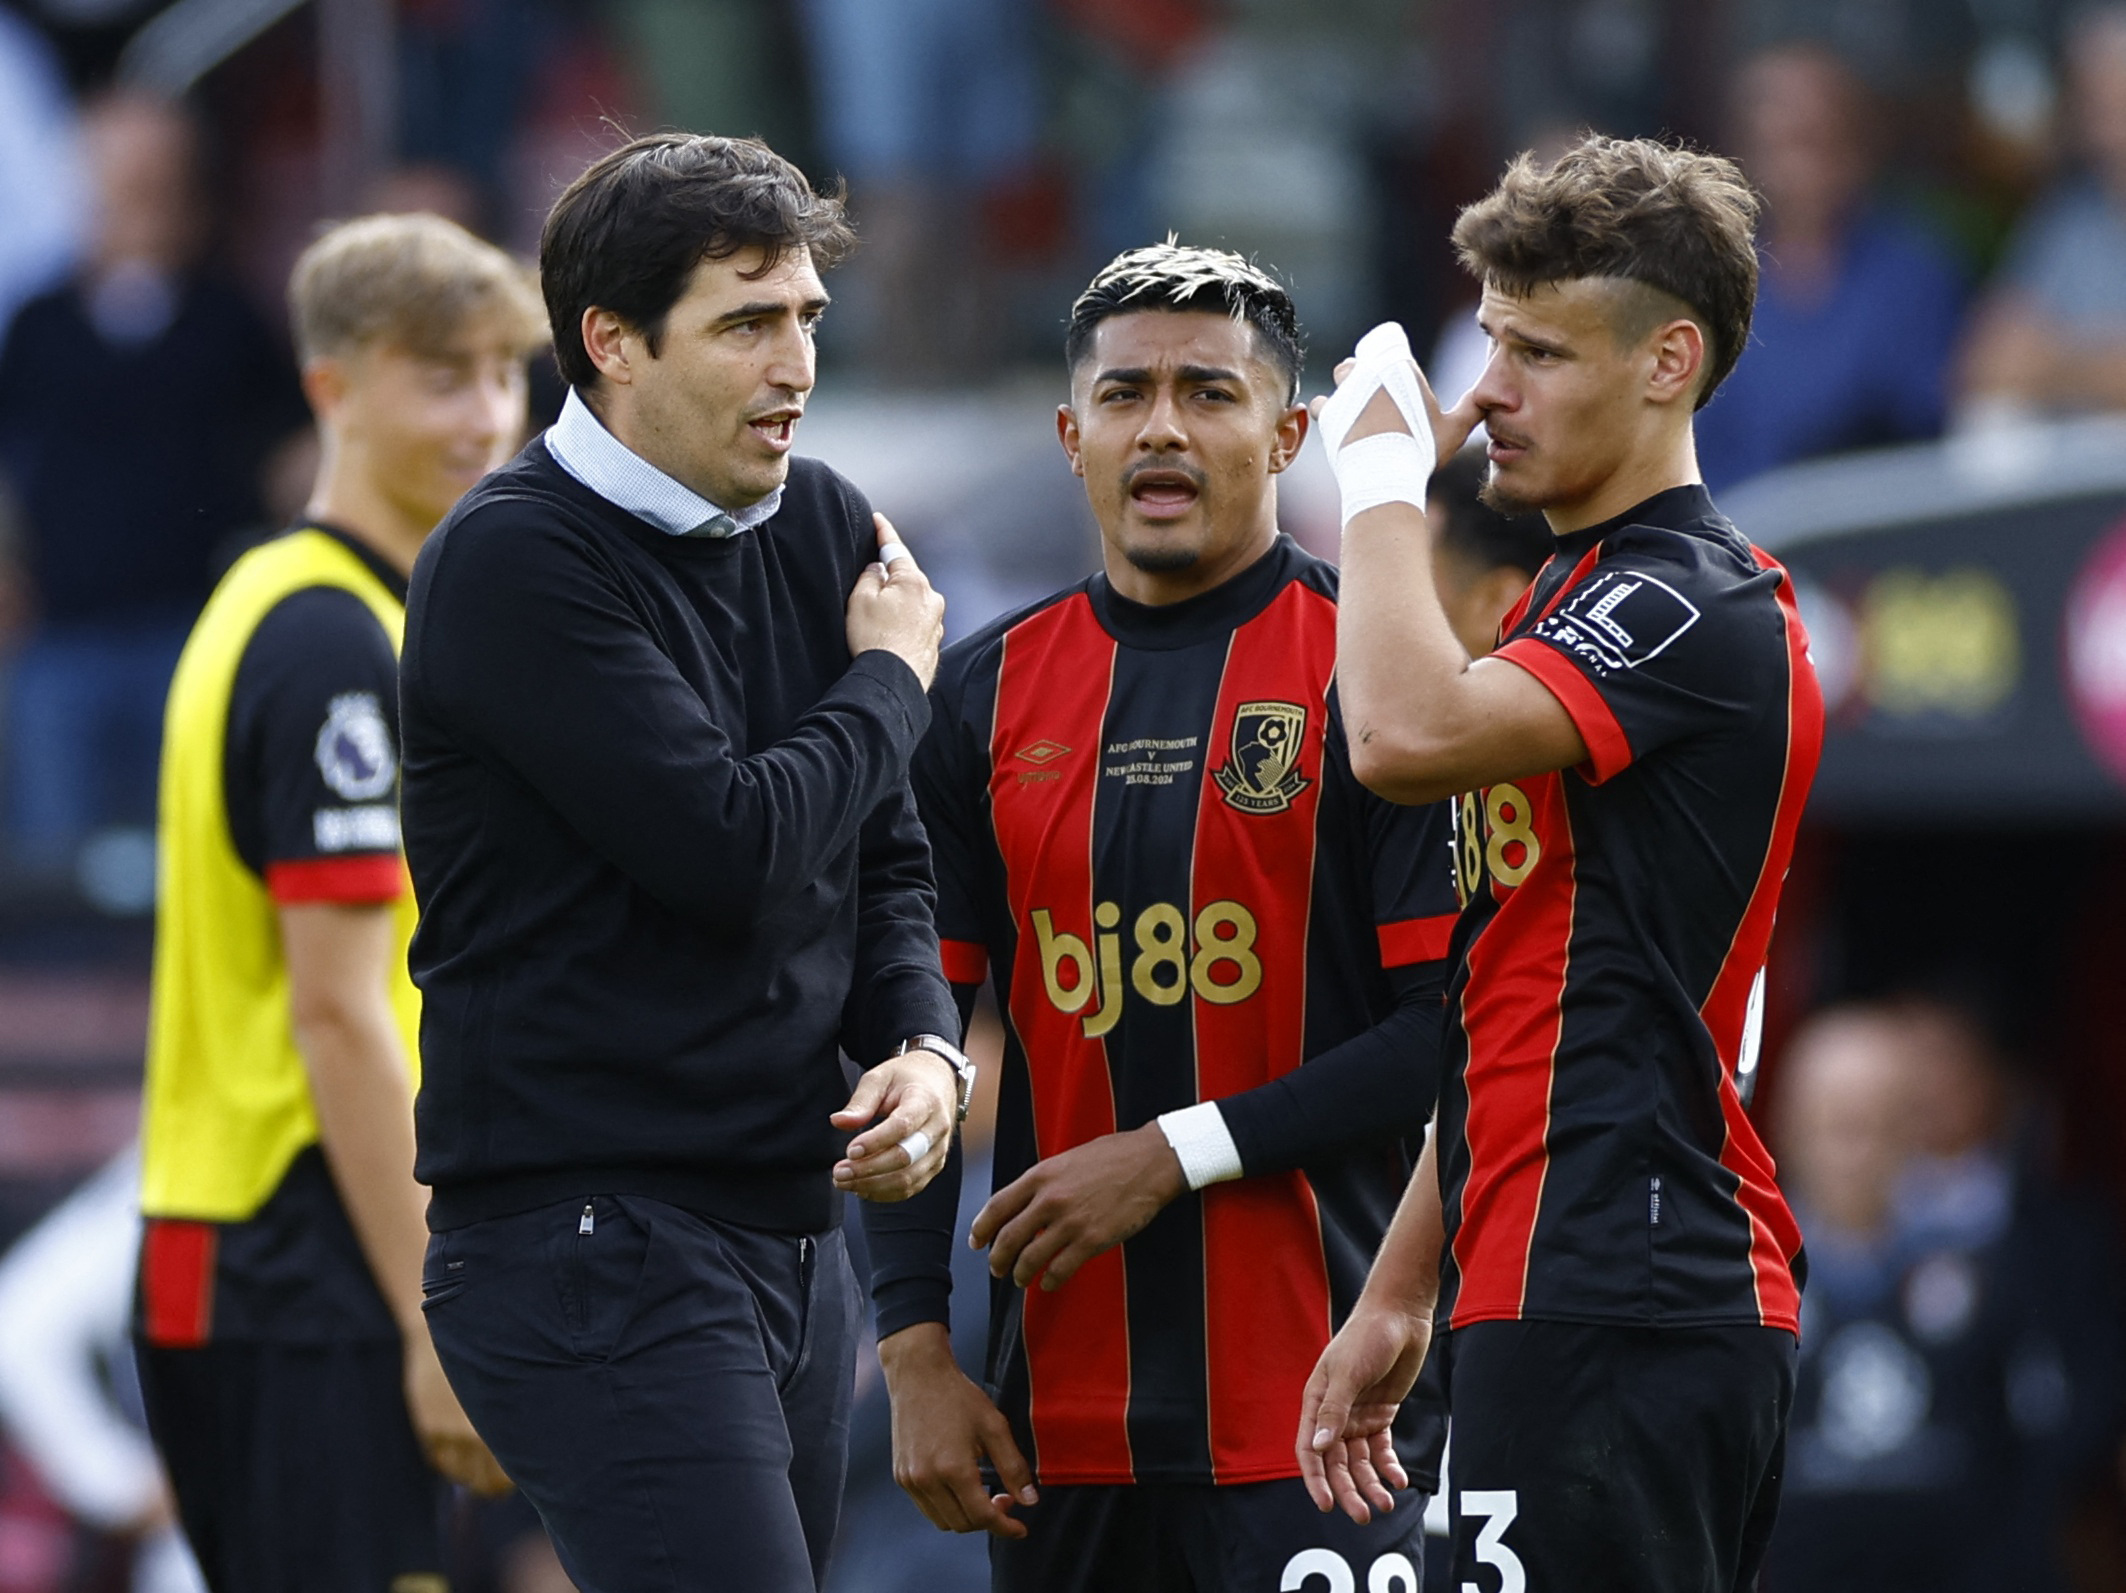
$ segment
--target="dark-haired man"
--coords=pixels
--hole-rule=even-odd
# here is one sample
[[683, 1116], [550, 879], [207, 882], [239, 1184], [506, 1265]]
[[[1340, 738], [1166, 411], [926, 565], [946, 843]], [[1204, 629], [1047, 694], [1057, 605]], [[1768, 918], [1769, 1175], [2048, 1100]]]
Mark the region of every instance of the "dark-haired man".
[[[1789, 580], [1717, 513], [1697, 478], [1690, 420], [1742, 351], [1754, 296], [1753, 199], [1730, 162], [1645, 142], [1589, 138], [1545, 168], [1523, 156], [1454, 229], [1463, 260], [1485, 284], [1480, 318], [1494, 346], [1483, 376], [1452, 413], [1439, 413], [1395, 327], [1369, 333], [1320, 416], [1343, 493], [1345, 593], [1337, 664], [1358, 776], [1379, 793], [1411, 803], [1457, 794], [1457, 877], [1465, 905], [1455, 931], [1439, 1130], [1354, 1311], [1307, 1386], [1297, 1447], [1318, 1503], [1364, 1518], [1401, 1479], [1387, 1427], [1440, 1319], [1454, 1440], [1455, 1579], [1469, 1585], [1651, 1593], [1726, 1593], [1754, 1586], [1778, 1497], [1798, 1325], [1800, 1238], [1735, 1083], [1752, 1059], [1771, 921], [1821, 741], [1821, 706]], [[1424, 481], [1484, 421], [1494, 503], [1544, 511], [1558, 546], [1489, 657], [1472, 662], [1436, 601]]]
[[[1363, 1526], [1312, 1510], [1289, 1448], [1290, 1409], [1382, 1235], [1432, 1107], [1443, 954], [1453, 907], [1445, 807], [1400, 809], [1368, 794], [1352, 778], [1332, 687], [1336, 575], [1278, 531], [1276, 484], [1309, 430], [1296, 394], [1301, 347], [1288, 293], [1236, 255], [1169, 244], [1126, 252], [1098, 275], [1073, 308], [1060, 438], [1102, 530], [1102, 573], [978, 632], [946, 653], [914, 779], [936, 861], [945, 962], [963, 1005], [993, 977], [1008, 1032], [991, 1198], [972, 1225], [995, 1274], [986, 1392], [954, 1365], [946, 1330], [957, 1163], [917, 1200], [868, 1210], [883, 1362], [893, 1403], [896, 1474], [939, 1527], [991, 1531], [995, 1586], [1010, 1593], [1271, 1592], [1319, 1575], [1338, 1585], [1417, 1589], [1422, 1509]], [[977, 1467], [985, 1456], [1006, 1491], [992, 1495]]]
[[[585, 1593], [811, 1592], [824, 1568], [839, 1505], [859, 1303], [837, 1224], [843, 1188], [872, 1199], [905, 1198], [941, 1166], [970, 1083], [949, 1040], [958, 1016], [939, 968], [925, 850], [906, 776], [940, 642], [942, 602], [854, 486], [790, 449], [814, 376], [813, 329], [827, 301], [818, 273], [849, 246], [840, 206], [758, 141], [667, 134], [637, 140], [594, 163], [556, 202], [541, 242], [541, 278], [568, 398], [559, 422], [465, 501], [421, 558], [410, 595], [404, 684], [406, 844], [424, 915], [410, 961], [424, 997], [418, 1175], [432, 1186], [426, 1310], [439, 1354], [475, 1425], [547, 1523], [565, 1567]], [[836, 1049], [871, 1065], [851, 1094]]]

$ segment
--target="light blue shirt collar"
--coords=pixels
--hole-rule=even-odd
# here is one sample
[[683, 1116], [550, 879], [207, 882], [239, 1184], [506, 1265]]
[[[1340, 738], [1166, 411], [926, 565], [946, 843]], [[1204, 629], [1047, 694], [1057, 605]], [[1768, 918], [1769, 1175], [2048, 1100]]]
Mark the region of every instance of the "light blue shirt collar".
[[736, 512], [725, 511], [633, 452], [610, 433], [572, 387], [555, 424], [544, 433], [545, 446], [565, 472], [595, 493], [670, 536], [730, 537], [759, 525], [777, 513], [784, 492], [780, 486], [756, 504]]

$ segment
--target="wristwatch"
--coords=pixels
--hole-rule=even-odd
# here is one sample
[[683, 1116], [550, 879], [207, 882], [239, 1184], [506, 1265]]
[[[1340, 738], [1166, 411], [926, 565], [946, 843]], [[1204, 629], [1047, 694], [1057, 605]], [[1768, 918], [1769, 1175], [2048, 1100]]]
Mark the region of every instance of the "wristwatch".
[[936, 1034], [915, 1034], [901, 1041], [892, 1054], [895, 1058], [913, 1051], [928, 1051], [943, 1057], [954, 1069], [957, 1081], [957, 1121], [963, 1122], [967, 1114], [976, 1078], [976, 1067], [961, 1049]]

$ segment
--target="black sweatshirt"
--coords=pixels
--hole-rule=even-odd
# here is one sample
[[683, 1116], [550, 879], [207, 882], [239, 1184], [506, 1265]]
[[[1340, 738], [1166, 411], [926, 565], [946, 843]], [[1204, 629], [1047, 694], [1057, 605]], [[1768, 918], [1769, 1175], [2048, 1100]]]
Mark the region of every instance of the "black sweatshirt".
[[949, 1032], [957, 1014], [939, 968], [928, 852], [907, 785], [907, 762], [929, 719], [916, 674], [884, 650], [850, 658], [843, 631], [846, 596], [876, 550], [868, 503], [848, 482], [817, 462], [795, 459], [778, 514], [726, 540], [669, 537], [575, 482], [537, 441], [467, 496], [423, 551], [412, 580], [402, 675], [405, 850], [423, 912], [410, 961], [424, 1000], [416, 1175], [434, 1191], [428, 1220], [438, 1230], [591, 1192], [644, 1194], [727, 1220], [787, 1232], [823, 1231], [839, 1219], [829, 1172], [848, 1138], [827, 1120], [848, 1095], [836, 1045], [867, 1066], [913, 1032]]

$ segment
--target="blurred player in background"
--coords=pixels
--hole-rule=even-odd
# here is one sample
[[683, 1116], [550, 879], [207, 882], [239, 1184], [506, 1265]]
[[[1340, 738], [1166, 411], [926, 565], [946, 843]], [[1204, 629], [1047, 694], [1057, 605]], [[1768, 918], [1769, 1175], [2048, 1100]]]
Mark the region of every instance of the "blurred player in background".
[[[1524, 156], [1454, 230], [1463, 260], [1481, 280], [1491, 362], [1452, 414], [1440, 414], [1395, 327], [1369, 333], [1320, 416], [1343, 495], [1345, 583], [1337, 664], [1359, 776], [1375, 791], [1413, 803], [1457, 793], [1458, 920], [1438, 1132], [1353, 1313], [1308, 1385], [1297, 1444], [1319, 1502], [1365, 1519], [1403, 1479], [1387, 1431], [1440, 1319], [1454, 1440], [1455, 1577], [1466, 1585], [1652, 1593], [1721, 1593], [1753, 1587], [1777, 1507], [1799, 1327], [1800, 1235], [1736, 1089], [1754, 1053], [1771, 922], [1821, 743], [1822, 708], [1789, 580], [1718, 513], [1698, 479], [1691, 422], [1745, 346], [1756, 285], [1752, 196], [1732, 163], [1647, 142], [1589, 138], [1545, 167]], [[1491, 502], [1545, 512], [1558, 547], [1488, 658], [1473, 662], [1435, 601], [1424, 485], [1481, 420], [1487, 427]]]
[[1432, 476], [1426, 491], [1427, 517], [1434, 529], [1432, 568], [1438, 599], [1457, 640], [1472, 658], [1485, 656], [1497, 644], [1500, 623], [1556, 549], [1556, 540], [1539, 514], [1505, 514], [1481, 499], [1490, 468], [1481, 445], [1461, 450]]
[[161, 871], [143, 1143], [139, 1358], [149, 1423], [170, 1470], [181, 1518], [215, 1593], [442, 1588], [438, 1471], [485, 1492], [507, 1487], [444, 1380], [421, 1315], [422, 1191], [412, 1177], [416, 997], [405, 968], [415, 910], [399, 847], [396, 659], [407, 575], [426, 536], [467, 489], [509, 455], [524, 426], [527, 356], [544, 338], [537, 297], [518, 265], [453, 224], [431, 216], [377, 216], [335, 227], [304, 252], [289, 288], [295, 335], [323, 444], [319, 479], [302, 524], [242, 557], [221, 582], [186, 646], [170, 696], [162, 778]]
[[[992, 1532], [993, 1585], [1010, 1593], [1273, 1592], [1313, 1573], [1416, 1590], [1422, 1508], [1364, 1527], [1311, 1509], [1289, 1446], [1290, 1414], [1311, 1365], [1352, 1300], [1404, 1184], [1434, 1099], [1444, 951], [1454, 911], [1446, 808], [1395, 808], [1358, 787], [1332, 693], [1336, 573], [1278, 531], [1276, 479], [1300, 450], [1310, 423], [1295, 397], [1302, 353], [1290, 296], [1237, 255], [1166, 244], [1122, 254], [1076, 302], [1067, 339], [1071, 392], [1058, 431], [1102, 528], [1104, 573], [983, 630], [946, 653], [914, 779], [938, 873], [940, 935], [964, 1011], [985, 976], [996, 980], [1008, 1037], [994, 1157], [998, 1189], [972, 1225], [995, 1276], [987, 1392], [962, 1375], [949, 1349], [949, 1264], [959, 1164], [906, 1206], [867, 1208], [883, 1361], [893, 1402], [896, 1474], [939, 1527]], [[977, 1466], [985, 1456], [1006, 1491], [993, 1495]]]

